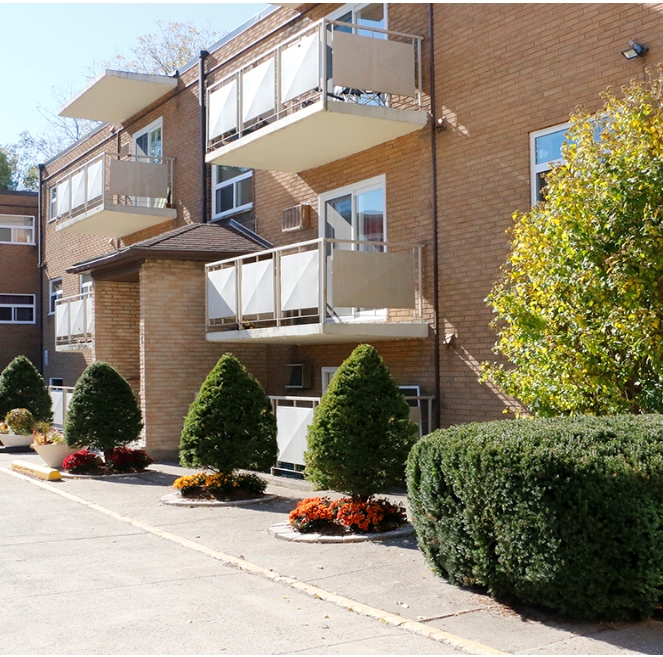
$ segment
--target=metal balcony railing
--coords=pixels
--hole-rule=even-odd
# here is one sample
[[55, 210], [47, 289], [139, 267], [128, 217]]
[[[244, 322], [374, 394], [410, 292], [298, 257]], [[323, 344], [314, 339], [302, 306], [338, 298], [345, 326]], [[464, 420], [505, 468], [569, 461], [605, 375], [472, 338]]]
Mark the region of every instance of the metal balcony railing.
[[172, 201], [173, 158], [133, 156], [121, 156], [113, 153], [102, 153], [56, 181], [56, 217], [59, 222], [71, 219], [96, 208], [111, 209], [115, 206], [130, 206], [136, 208], [169, 208]]
[[64, 427], [69, 404], [73, 393], [74, 387], [53, 386], [49, 386], [48, 390], [52, 400], [53, 416], [53, 424], [56, 428], [61, 429]]
[[56, 346], [73, 345], [83, 347], [93, 341], [93, 332], [94, 320], [92, 292], [87, 292], [82, 294], [55, 300]]
[[421, 59], [422, 37], [388, 30], [323, 19], [289, 38], [207, 89], [207, 119], [208, 151], [212, 151], [277, 120], [296, 113], [320, 101], [326, 110], [329, 103], [350, 103], [415, 110], [422, 110], [422, 72]]
[[210, 331], [292, 326], [310, 323], [340, 322], [375, 322], [386, 323], [422, 321], [422, 245], [388, 242], [347, 240], [320, 238], [315, 240], [289, 245], [213, 263], [206, 265], [207, 285], [207, 327]]

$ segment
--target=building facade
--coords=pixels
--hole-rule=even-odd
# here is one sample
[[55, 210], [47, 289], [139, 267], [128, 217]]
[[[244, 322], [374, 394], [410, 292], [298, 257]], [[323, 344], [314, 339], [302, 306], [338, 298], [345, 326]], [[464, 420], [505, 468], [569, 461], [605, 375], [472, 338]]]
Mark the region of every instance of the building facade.
[[[108, 360], [132, 383], [143, 407], [146, 447], [158, 458], [176, 453], [184, 414], [208, 371], [224, 352], [233, 352], [262, 383], [278, 411], [282, 466], [300, 468], [305, 427], [332, 374], [358, 343], [374, 343], [409, 399], [422, 433], [435, 426], [500, 418], [513, 401], [478, 380], [481, 362], [495, 358], [491, 350], [496, 338], [485, 300], [506, 258], [512, 213], [529, 209], [541, 193], [542, 175], [559, 157], [566, 121], [577, 104], [597, 110], [602, 90], [642, 76], [660, 57], [661, 14], [654, 5], [372, 4], [307, 4], [272, 7], [223, 39], [172, 77], [106, 71], [64, 108], [63, 115], [103, 121], [98, 130], [43, 166], [41, 185], [41, 223], [44, 232], [43, 365], [46, 378], [70, 387], [90, 361]], [[648, 45], [647, 56], [627, 60], [621, 52], [630, 40]]]

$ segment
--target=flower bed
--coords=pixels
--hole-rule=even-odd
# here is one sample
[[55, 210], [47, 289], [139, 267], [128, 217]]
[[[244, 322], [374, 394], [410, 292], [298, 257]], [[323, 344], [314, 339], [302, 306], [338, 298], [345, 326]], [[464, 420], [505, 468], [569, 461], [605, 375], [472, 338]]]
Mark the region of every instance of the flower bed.
[[290, 524], [295, 530], [303, 533], [316, 532], [327, 534], [360, 533], [380, 533], [396, 529], [407, 522], [406, 512], [403, 506], [394, 504], [384, 498], [371, 498], [364, 500], [347, 497], [333, 501], [326, 497], [315, 497], [303, 499], [289, 515]]
[[203, 500], [239, 500], [259, 498], [263, 496], [267, 485], [266, 481], [257, 475], [253, 474], [196, 473], [178, 478], [172, 485], [178, 491], [182, 497]]
[[145, 470], [153, 461], [144, 450], [135, 450], [125, 447], [119, 447], [108, 451], [105, 455], [105, 461], [89, 450], [81, 450], [65, 458], [62, 463], [63, 468], [72, 474], [101, 475], [141, 472]]

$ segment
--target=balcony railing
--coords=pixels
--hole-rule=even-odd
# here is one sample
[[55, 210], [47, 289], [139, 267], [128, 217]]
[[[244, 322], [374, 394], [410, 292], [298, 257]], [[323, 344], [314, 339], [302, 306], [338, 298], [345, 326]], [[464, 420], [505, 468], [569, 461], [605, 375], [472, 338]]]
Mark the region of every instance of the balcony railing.
[[56, 428], [63, 429], [69, 405], [73, 392], [74, 388], [72, 387], [49, 386], [48, 390], [52, 400], [53, 418], [53, 424]]
[[133, 156], [121, 157], [117, 154], [103, 153], [59, 179], [56, 184], [56, 216], [59, 227], [88, 213], [109, 210], [143, 214], [162, 214], [164, 209], [172, 207], [173, 158]]
[[373, 241], [359, 241], [321, 238], [305, 242], [276, 248], [207, 265], [207, 329], [211, 331], [297, 326], [302, 324], [347, 323], [393, 323], [422, 321], [422, 245]]
[[207, 89], [208, 124], [208, 151], [212, 151], [273, 122], [301, 111], [320, 101], [326, 110], [331, 103], [346, 103], [414, 110], [422, 110], [422, 79], [421, 56], [422, 37], [376, 28], [323, 19], [300, 32]]
[[93, 308], [92, 291], [86, 293], [56, 300], [55, 305], [56, 347], [85, 348], [93, 341]]

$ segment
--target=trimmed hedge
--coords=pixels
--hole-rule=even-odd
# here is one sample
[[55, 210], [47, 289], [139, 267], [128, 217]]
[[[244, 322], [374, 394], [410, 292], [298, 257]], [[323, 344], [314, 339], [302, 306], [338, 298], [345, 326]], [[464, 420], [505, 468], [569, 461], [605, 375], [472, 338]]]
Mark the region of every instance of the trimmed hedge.
[[16, 408], [27, 408], [33, 415], [36, 421], [52, 422], [52, 403], [51, 398], [43, 378], [31, 361], [25, 355], [19, 355], [10, 362], [0, 375], [0, 418], [4, 418], [9, 411]]
[[649, 617], [663, 599], [663, 415], [642, 416], [580, 417], [506, 421], [458, 426], [432, 433], [412, 448], [407, 467], [408, 498], [419, 545], [434, 570], [455, 584], [485, 586], [492, 594], [511, 594], [527, 602], [541, 605], [576, 618], [613, 620]]

